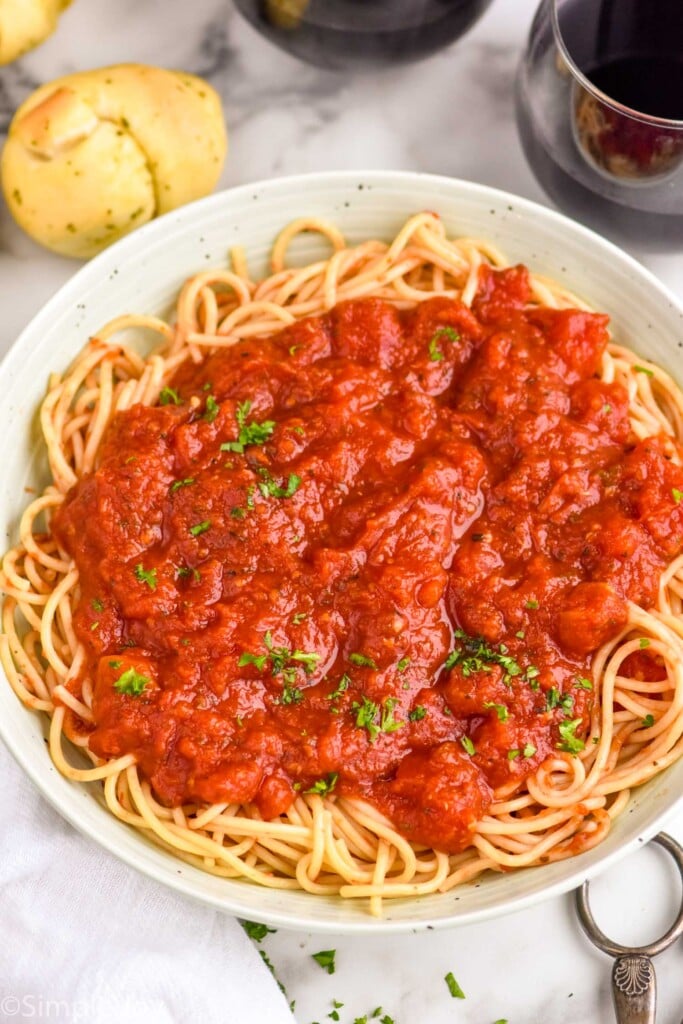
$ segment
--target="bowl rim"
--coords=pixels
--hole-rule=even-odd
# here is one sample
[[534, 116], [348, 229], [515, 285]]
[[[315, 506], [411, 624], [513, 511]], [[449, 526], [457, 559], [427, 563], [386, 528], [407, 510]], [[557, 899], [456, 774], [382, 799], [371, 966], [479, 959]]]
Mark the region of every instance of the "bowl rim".
[[[0, 385], [32, 338], [53, 320], [53, 312], [76, 302], [86, 287], [106, 281], [110, 273], [134, 251], [137, 256], [148, 244], [186, 232], [195, 220], [228, 202], [241, 202], [257, 192], [262, 199], [267, 192], [288, 191], [305, 197], [307, 185], [347, 187], [361, 182], [370, 188], [418, 182], [458, 193], [464, 200], [478, 198], [509, 208], [525, 217], [534, 217], [585, 240], [592, 248], [612, 257], [647, 283], [683, 318], [683, 302], [647, 268], [609, 240], [563, 214], [544, 205], [506, 191], [467, 180], [422, 172], [379, 170], [348, 170], [307, 173], [260, 180], [229, 188], [168, 213], [125, 236], [84, 265], [55, 292], [19, 334], [0, 364]], [[248, 910], [248, 916], [285, 930], [304, 930], [321, 934], [348, 934], [401, 933], [459, 927], [514, 913], [569, 891], [601, 873], [654, 836], [683, 806], [683, 791], [661, 808], [647, 827], [592, 863], [582, 864], [582, 854], [565, 862], [573, 868], [562, 878], [524, 895], [505, 897], [501, 905], [479, 908], [435, 918], [424, 912], [413, 919], [376, 919], [367, 915], [354, 921], [316, 920], [313, 901], [308, 914], [258, 908]], [[245, 917], [245, 909], [228, 896], [220, 901], [200, 887], [193, 874], [160, 873], [138, 847], [139, 839], [129, 845], [95, 833], [78, 805], [64, 807], [57, 792], [42, 775], [38, 757], [16, 737], [0, 715], [0, 736], [13, 758], [51, 806], [79, 832], [130, 867], [182, 895], [233, 916]]]

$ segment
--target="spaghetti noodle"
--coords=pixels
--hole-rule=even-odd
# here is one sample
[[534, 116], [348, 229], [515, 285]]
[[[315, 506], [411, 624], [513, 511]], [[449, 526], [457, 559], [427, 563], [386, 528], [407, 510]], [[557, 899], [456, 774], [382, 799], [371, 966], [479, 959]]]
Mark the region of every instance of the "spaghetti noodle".
[[[281, 814], [263, 815], [263, 803], [207, 799], [154, 785], [134, 752], [99, 757], [88, 745], [99, 726], [96, 695], [102, 676], [92, 677], [92, 653], [83, 642], [82, 604], [84, 583], [63, 542], [65, 510], [81, 483], [100, 468], [114, 417], [177, 395], [173, 382], [184, 381], [223, 349], [265, 337], [369, 296], [408, 316], [437, 299], [459, 304], [466, 335], [468, 310], [479, 303], [485, 274], [506, 268], [506, 260], [492, 245], [477, 239], [448, 239], [438, 216], [426, 213], [412, 216], [389, 245], [374, 240], [349, 248], [334, 225], [307, 219], [292, 222], [277, 238], [272, 253], [272, 276], [252, 282], [242, 250], [232, 251], [232, 270], [205, 271], [190, 279], [182, 289], [173, 324], [150, 316], [125, 316], [111, 322], [91, 341], [64, 375], [52, 375], [40, 415], [53, 481], [21, 516], [18, 544], [4, 557], [0, 585], [5, 593], [0, 658], [13, 690], [28, 707], [50, 715], [50, 754], [60, 772], [77, 782], [101, 780], [108, 809], [118, 818], [184, 860], [214, 874], [278, 888], [369, 899], [371, 911], [380, 915], [382, 899], [445, 892], [487, 870], [502, 871], [561, 860], [597, 845], [628, 802], [631, 791], [673, 763], [683, 751], [683, 555], [672, 551], [657, 579], [656, 601], [623, 601], [624, 616], [592, 657], [591, 671], [574, 694], [534, 683], [538, 671], [520, 667], [504, 644], [492, 645], [461, 630], [449, 666], [488, 685], [516, 686], [521, 673], [535, 701], [540, 694], [566, 742], [543, 748], [530, 742], [507, 753], [511, 773], [495, 789], [482, 814], [467, 825], [467, 841], [429, 842], [419, 827], [412, 841], [385, 805], [337, 785], [336, 771], [306, 790], [297, 782]], [[603, 354], [598, 378], [627, 404], [629, 436], [635, 444], [655, 437], [661, 457], [678, 473], [683, 435], [683, 394], [664, 371], [612, 342]], [[276, 704], [302, 705], [304, 692], [292, 685], [316, 669], [320, 655], [278, 647], [266, 633], [265, 648], [242, 652], [240, 663], [255, 688], [267, 664], [286, 685]], [[409, 722], [392, 717], [398, 698], [380, 704], [371, 684], [352, 712], [370, 751], [379, 733], [409, 733]], [[123, 653], [108, 661], [107, 690], [117, 689], [133, 705], [154, 674], [131, 647], [121, 676]], [[584, 303], [551, 280], [532, 275], [526, 310], [588, 310]], [[305, 231], [319, 232], [331, 243], [333, 255], [302, 268], [288, 267], [287, 251], [295, 236]], [[248, 405], [242, 405], [241, 434], [221, 447], [242, 456], [251, 430], [266, 441], [276, 425], [248, 419]], [[294, 473], [275, 483], [264, 465], [249, 468], [265, 496], [288, 497], [300, 484]], [[160, 345], [146, 358], [116, 338], [121, 332], [142, 331], [160, 334]], [[140, 562], [135, 575], [151, 604], [163, 600], [163, 578]], [[442, 349], [457, 332], [441, 326], [430, 342], [429, 373], [448, 361]], [[211, 422], [216, 410], [195, 393], [189, 401], [190, 413]], [[510, 719], [506, 705], [492, 699], [484, 703], [495, 726]], [[350, 655], [360, 674], [378, 668], [369, 654]], [[66, 740], [94, 765], [77, 768], [65, 752]], [[476, 758], [475, 746], [465, 733], [458, 762]], [[413, 702], [411, 717], [416, 729], [427, 710]], [[191, 526], [193, 539], [208, 529], [208, 518]], [[189, 476], [172, 484], [172, 491], [194, 482]], [[674, 507], [683, 495], [672, 487]]]

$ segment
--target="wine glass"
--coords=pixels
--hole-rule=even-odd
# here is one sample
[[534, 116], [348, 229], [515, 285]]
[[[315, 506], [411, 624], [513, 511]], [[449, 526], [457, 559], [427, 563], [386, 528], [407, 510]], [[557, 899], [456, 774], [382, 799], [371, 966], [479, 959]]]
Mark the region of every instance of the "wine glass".
[[516, 98], [518, 128], [526, 157], [540, 184], [557, 205], [619, 243], [653, 251], [683, 249], [683, 0], [543, 0], [536, 14], [517, 77]]
[[328, 69], [341, 71], [359, 67], [382, 66], [419, 60], [446, 46], [466, 32], [493, 0], [235, 0], [237, 9], [262, 34], [278, 46], [301, 59]]

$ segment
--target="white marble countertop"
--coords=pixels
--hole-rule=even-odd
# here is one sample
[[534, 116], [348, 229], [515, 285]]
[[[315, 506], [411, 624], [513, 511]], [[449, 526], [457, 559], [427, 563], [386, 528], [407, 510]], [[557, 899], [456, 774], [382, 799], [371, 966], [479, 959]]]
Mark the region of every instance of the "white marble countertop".
[[[345, 168], [385, 168], [423, 170], [476, 180], [546, 202], [524, 161], [515, 131], [512, 96], [513, 75], [536, 0], [498, 0], [465, 40], [423, 63], [389, 72], [361, 73], [349, 79], [304, 65], [272, 48], [238, 17], [226, 0], [76, 0], [53, 39], [15, 65], [0, 70], [0, 128], [4, 130], [16, 105], [39, 83], [68, 72], [102, 64], [132, 60], [183, 68], [209, 77], [223, 95], [230, 133], [230, 152], [222, 183], [223, 187], [286, 173]], [[569, 896], [495, 922], [450, 931], [398, 936], [332, 939], [281, 931], [263, 942], [295, 1006], [298, 1024], [327, 1021], [333, 998], [346, 1004], [339, 1011], [341, 1024], [348, 1024], [380, 1005], [399, 1024], [492, 1024], [502, 1018], [513, 1024], [596, 1024], [612, 1020], [608, 959], [595, 951], [578, 930]], [[671, 917], [680, 897], [673, 871], [661, 852], [649, 847], [593, 884], [594, 903], [601, 924], [623, 942], [650, 940]], [[26, 322], [78, 265], [46, 253], [20, 233], [3, 207], [0, 211], [0, 354], [4, 353]], [[679, 1024], [683, 1010], [680, 946], [658, 960], [662, 1024]], [[643, 258], [645, 263], [683, 297], [683, 254]], [[311, 952], [336, 946], [336, 973], [329, 977], [310, 957]], [[452, 970], [467, 999], [452, 1000], [443, 979]], [[683, 813], [670, 823], [670, 832], [683, 840]]]

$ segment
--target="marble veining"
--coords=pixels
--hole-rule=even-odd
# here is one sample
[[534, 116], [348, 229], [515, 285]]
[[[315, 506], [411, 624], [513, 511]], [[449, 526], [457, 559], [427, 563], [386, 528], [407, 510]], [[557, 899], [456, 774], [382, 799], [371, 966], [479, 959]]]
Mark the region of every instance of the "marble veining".
[[[226, 0], [77, 0], [63, 16], [58, 32], [43, 46], [0, 73], [0, 131], [5, 131], [14, 109], [38, 84], [62, 74], [113, 62], [140, 61], [189, 70], [208, 77], [224, 98], [231, 144], [222, 187], [287, 173], [344, 168], [390, 168], [424, 170], [477, 180], [545, 202], [525, 163], [515, 133], [511, 81], [536, 0], [497, 0], [469, 36], [423, 63], [390, 71], [358, 73], [351, 78], [305, 65], [273, 48], [239, 17]], [[295, 1006], [298, 1024], [328, 1021], [333, 999], [341, 1001], [340, 1024], [348, 1024], [380, 1005], [399, 1024], [491, 1024], [503, 1018], [511, 1024], [605, 1024], [612, 1019], [609, 959], [593, 949], [580, 932], [569, 896], [499, 920], [464, 929], [386, 937], [344, 938], [280, 931], [263, 942]], [[647, 848], [593, 884], [594, 904], [602, 925], [622, 941], [646, 942], [670, 921], [675, 879], [660, 851]], [[0, 209], [0, 354], [5, 352], [25, 323], [75, 270], [78, 264], [46, 253], [17, 230], [4, 208]], [[661, 1024], [679, 1024], [683, 997], [678, 948], [657, 960]], [[683, 297], [683, 255], [645, 258], [645, 262]], [[337, 948], [337, 971], [330, 977], [309, 956], [314, 951]], [[452, 1000], [443, 979], [452, 970], [468, 998]], [[672, 821], [670, 832], [683, 840], [683, 814]]]

